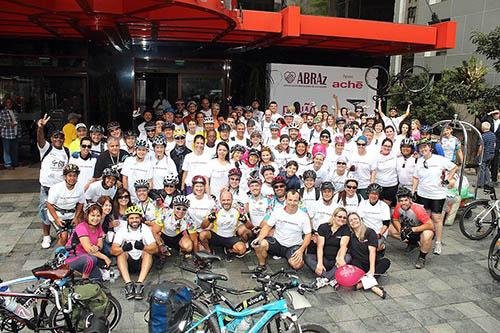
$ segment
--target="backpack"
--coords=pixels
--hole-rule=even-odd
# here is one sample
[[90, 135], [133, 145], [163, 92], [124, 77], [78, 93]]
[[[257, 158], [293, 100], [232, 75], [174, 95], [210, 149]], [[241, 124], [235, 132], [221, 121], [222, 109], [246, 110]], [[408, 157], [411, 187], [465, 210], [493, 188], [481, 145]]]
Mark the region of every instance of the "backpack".
[[[82, 331], [86, 327], [86, 322], [88, 317], [92, 315], [96, 317], [107, 317], [109, 310], [110, 303], [107, 294], [99, 284], [95, 283], [88, 283], [86, 284], [78, 285], [74, 286], [74, 293], [79, 295], [79, 301], [83, 304], [74, 304], [72, 314], [71, 314], [73, 323]], [[67, 300], [68, 294], [70, 292], [69, 288], [65, 288], [63, 292], [63, 300]]]
[[191, 314], [191, 304], [192, 298], [189, 289], [184, 286], [168, 281], [164, 281], [155, 287], [149, 297], [149, 333], [181, 332], [179, 328], [180, 323], [190, 318]]
[[[53, 148], [52, 144], [50, 144], [49, 147], [42, 157], [40, 161], [41, 161], [42, 163], [46, 156], [48, 156], [51, 151]], [[70, 151], [67, 147], [63, 146], [63, 148], [67, 156], [69, 162], [70, 156]]]

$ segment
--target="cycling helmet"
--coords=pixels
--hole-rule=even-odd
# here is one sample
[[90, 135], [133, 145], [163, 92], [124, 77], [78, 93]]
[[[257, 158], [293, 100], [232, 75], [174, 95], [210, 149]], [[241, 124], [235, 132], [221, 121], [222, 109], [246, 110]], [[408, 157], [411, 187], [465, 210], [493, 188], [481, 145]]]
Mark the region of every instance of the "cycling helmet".
[[370, 183], [366, 189], [367, 193], [375, 193], [380, 194], [382, 192], [383, 188], [379, 184], [375, 183]]
[[145, 123], [144, 128], [147, 131], [156, 130], [156, 126], [154, 122], [153, 121], [149, 121]]
[[136, 137], [138, 136], [136, 131], [134, 130], [128, 130], [124, 132], [124, 138], [132, 137]]
[[166, 146], [166, 142], [164, 137], [161, 135], [159, 135], [155, 137], [152, 142], [153, 147], [155, 147], [157, 145], [161, 145]]
[[416, 146], [418, 147], [423, 144], [431, 145], [431, 140], [430, 140], [426, 138], [423, 138], [421, 139], [416, 142]]
[[135, 147], [138, 148], [147, 148], [148, 146], [146, 140], [142, 139], [138, 139], [135, 144]]
[[266, 165], [262, 167], [261, 166], [260, 173], [263, 175], [265, 171], [268, 171], [269, 170], [273, 172], [274, 175], [275, 169], [272, 165]]
[[190, 206], [190, 202], [188, 198], [186, 196], [182, 195], [179, 195], [174, 197], [172, 202], [173, 204], [173, 206], [185, 206], [183, 207], [189, 208]]
[[90, 133], [94, 133], [92, 132], [98, 133], [102, 133], [100, 134], [104, 133], [104, 130], [102, 126], [100, 125], [92, 125], [89, 130]]
[[295, 146], [297, 146], [297, 145], [302, 143], [306, 145], [307, 146], [308, 146], [308, 142], [305, 139], [301, 138], [299, 140], [298, 138], [295, 142]]
[[293, 117], [294, 115], [293, 113], [287, 110], [287, 111], [284, 112], [283, 117]]
[[299, 127], [297, 123], [293, 122], [288, 126], [288, 130], [293, 130], [291, 129], [298, 130], [299, 130]]
[[164, 123], [163, 128], [165, 129], [169, 129], [173, 130], [175, 129], [175, 125], [172, 123], [167, 121], [167, 122]]
[[414, 142], [412, 138], [404, 138], [401, 142], [400, 146], [409, 146], [413, 147], [415, 142]]
[[178, 184], [178, 178], [175, 174], [171, 173], [165, 175], [163, 181], [163, 185], [165, 186], [170, 185], [174, 185], [174, 186]]
[[399, 199], [404, 197], [408, 197], [411, 198], [412, 196], [412, 194], [410, 190], [405, 187], [400, 187], [397, 192], [396, 197]]
[[204, 119], [204, 123], [207, 124], [214, 124], [214, 120], [212, 116], [205, 116]]
[[147, 180], [143, 179], [139, 179], [135, 181], [134, 186], [135, 190], [137, 191], [139, 189], [149, 189], [149, 184]]
[[224, 131], [230, 131], [231, 127], [230, 129], [230, 126], [224, 123], [222, 124], [218, 127], [218, 130], [219, 132]]
[[337, 117], [336, 119], [336, 123], [344, 123], [347, 121], [342, 117]]
[[77, 175], [80, 174], [80, 170], [78, 166], [75, 164], [68, 164], [64, 166], [63, 170], [63, 174], [64, 176], [69, 174], [73, 172], [77, 174]]
[[249, 186], [254, 183], [257, 183], [262, 184], [262, 180], [257, 176], [258, 177], [249, 177], [247, 181], [247, 185]]
[[186, 134], [185, 130], [181, 129], [182, 128], [178, 128], [176, 129], [175, 129], [173, 134], [174, 138], [177, 137], [184, 136], [184, 138]]
[[280, 129], [280, 125], [278, 123], [274, 122], [270, 124], [269, 127], [270, 130], [278, 130]]
[[420, 131], [422, 133], [432, 133], [432, 129], [430, 125], [429, 125], [426, 124], [421, 126]]
[[254, 148], [250, 149], [249, 148], [248, 155], [248, 156], [253, 155], [258, 156], [256, 157], [260, 158], [260, 151]]
[[197, 175], [192, 178], [192, 183], [193, 185], [197, 184], [201, 184], [206, 185], [206, 181], [205, 177], [201, 176], [202, 175]]
[[230, 169], [228, 173], [228, 177], [235, 176], [237, 176], [241, 178], [242, 174], [241, 170], [237, 168], [234, 168]]
[[235, 151], [239, 151], [243, 153], [244, 153], [246, 149], [241, 145], [238, 144], [234, 145], [231, 149], [231, 153], [234, 153]]
[[128, 217], [129, 215], [136, 214], [140, 215], [142, 217], [144, 216], [144, 212], [143, 211], [140, 207], [136, 205], [133, 205], [129, 207], [125, 210], [125, 216]]
[[273, 178], [272, 184], [273, 188], [276, 184], [280, 184], [281, 183], [286, 185], [286, 181], [285, 177], [281, 176], [277, 176]]
[[335, 187], [331, 181], [326, 181], [321, 184], [321, 191], [328, 190], [330, 190], [335, 191]]
[[317, 176], [316, 172], [313, 170], [307, 170], [303, 173], [302, 177], [304, 180], [310, 178], [314, 179], [315, 181], [317, 177]]
[[116, 179], [120, 178], [119, 177], [118, 173], [112, 169], [110, 168], [105, 168], [102, 173], [102, 176], [103, 178], [108, 177], [114, 177]]
[[344, 137], [339, 135], [337, 135], [334, 140], [335, 144], [345, 144], [346, 141]]
[[111, 121], [111, 122], [107, 124], [107, 128], [108, 132], [109, 130], [113, 130], [121, 127], [119, 122], [115, 121]]

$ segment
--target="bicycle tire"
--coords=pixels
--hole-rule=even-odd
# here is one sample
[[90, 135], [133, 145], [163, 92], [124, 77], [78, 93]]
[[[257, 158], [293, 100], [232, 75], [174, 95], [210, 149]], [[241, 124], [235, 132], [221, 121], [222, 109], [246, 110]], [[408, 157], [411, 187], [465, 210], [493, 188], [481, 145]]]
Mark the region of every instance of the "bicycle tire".
[[[189, 328], [192, 323], [196, 322], [210, 313], [210, 311], [207, 306], [196, 300], [191, 301], [191, 307], [193, 311], [190, 319], [191, 323], [185, 327], [185, 331]], [[217, 322], [215, 317], [211, 316], [206, 320], [202, 323], [204, 324], [201, 329], [203, 332], [210, 333], [220, 333], [220, 329]], [[176, 333], [181, 333], [178, 329]]]
[[424, 66], [415, 65], [405, 70], [405, 71], [402, 77], [402, 81], [401, 82], [405, 89], [411, 92], [415, 93], [420, 92], [424, 90], [429, 86], [430, 82], [430, 73]]
[[488, 267], [490, 274], [495, 280], [500, 281], [500, 230], [493, 239], [489, 249], [488, 256]]
[[[476, 201], [469, 204], [464, 210], [460, 218], [459, 222], [459, 226], [461, 231], [463, 235], [472, 240], [479, 240], [483, 239], [489, 235], [493, 230], [496, 224], [497, 217], [494, 209], [492, 209], [489, 215], [491, 215], [491, 221], [478, 222], [478, 216], [482, 216], [482, 212], [490, 208], [490, 203], [486, 201]], [[476, 211], [476, 209], [480, 209]]]
[[[382, 66], [376, 65], [367, 69], [365, 73], [365, 81], [368, 87], [376, 91], [382, 91], [386, 90], [389, 86], [390, 82], [390, 77], [389, 72]], [[372, 83], [375, 78], [376, 80], [375, 84]]]
[[[122, 315], [122, 309], [121, 305], [117, 299], [108, 293], [108, 297], [110, 308], [107, 318], [109, 323], [109, 327], [112, 331], [116, 327], [120, 320]], [[64, 321], [64, 317], [55, 306], [49, 314], [49, 327], [60, 327], [66, 325], [60, 322]], [[55, 333], [62, 333], [66, 331], [63, 328], [62, 330], [58, 329], [53, 329], [52, 332]], [[112, 315], [111, 320], [108, 316]]]
[[298, 322], [294, 321], [289, 317], [283, 318], [280, 313], [275, 315], [269, 319], [259, 331], [259, 333], [300, 333], [300, 326]]
[[301, 332], [304, 333], [329, 333], [329, 331], [320, 325], [316, 324], [305, 324], [301, 325]]

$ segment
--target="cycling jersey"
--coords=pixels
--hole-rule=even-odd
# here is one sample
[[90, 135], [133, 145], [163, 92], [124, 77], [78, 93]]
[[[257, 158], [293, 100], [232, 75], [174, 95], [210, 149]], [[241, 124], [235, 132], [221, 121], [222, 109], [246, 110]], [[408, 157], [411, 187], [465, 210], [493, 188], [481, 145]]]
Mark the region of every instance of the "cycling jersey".
[[399, 220], [402, 227], [417, 227], [428, 222], [430, 218], [423, 206], [413, 202], [408, 210], [403, 210], [398, 202], [394, 210], [393, 217], [394, 220]]
[[188, 233], [192, 233], [196, 232], [196, 227], [195, 227], [193, 218], [188, 213], [180, 220], [176, 218], [173, 209], [167, 209], [162, 212], [160, 219], [155, 223], [162, 227], [162, 231], [166, 236], [170, 237], [174, 237], [185, 231], [188, 231]]
[[212, 230], [218, 235], [222, 237], [232, 237], [236, 235], [236, 230], [239, 224], [240, 211], [232, 206], [229, 210], [221, 209], [216, 212], [216, 218], [213, 224]]
[[268, 199], [262, 194], [256, 197], [250, 194], [248, 198], [248, 212], [252, 225], [256, 227], [260, 225], [266, 215], [266, 213], [268, 206]]
[[150, 221], [157, 222], [161, 217], [161, 211], [157, 206], [155, 202], [150, 198], [149, 197], [143, 202], [138, 202], [137, 204], [142, 210], [144, 214], [144, 220], [146, 221]]

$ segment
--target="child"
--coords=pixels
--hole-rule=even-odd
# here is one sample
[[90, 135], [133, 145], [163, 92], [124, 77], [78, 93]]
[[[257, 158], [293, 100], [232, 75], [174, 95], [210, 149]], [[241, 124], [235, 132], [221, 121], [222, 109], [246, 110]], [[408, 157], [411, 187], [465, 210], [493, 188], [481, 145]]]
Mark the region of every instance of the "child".
[[296, 174], [298, 170], [298, 164], [296, 161], [292, 160], [287, 162], [285, 167], [285, 171], [280, 172], [280, 176], [281, 176], [285, 177], [286, 181], [286, 186], [287, 190], [293, 189], [297, 190], [301, 187], [300, 180]]

